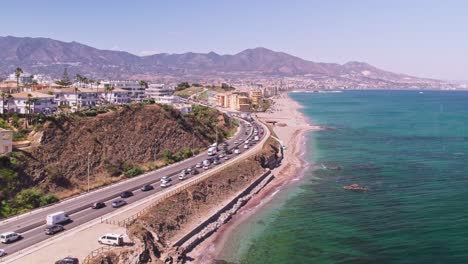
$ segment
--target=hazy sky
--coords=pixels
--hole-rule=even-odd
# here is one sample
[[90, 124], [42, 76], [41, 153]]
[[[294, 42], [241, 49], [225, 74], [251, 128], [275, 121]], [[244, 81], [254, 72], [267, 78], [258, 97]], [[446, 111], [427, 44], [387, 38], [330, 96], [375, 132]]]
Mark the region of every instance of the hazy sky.
[[460, 80], [468, 80], [468, 1], [430, 0], [411, 1], [389, 0], [358, 1], [348, 0], [287, 0], [283, 1], [267, 0], [185, 0], [81, 0], [77, 1], [53, 0], [24, 0], [20, 1], [1, 1], [0, 35], [47, 37], [65, 41], [76, 41], [99, 48], [123, 50], [140, 55], [163, 52], [176, 53], [189, 51], [200, 52], [214, 51], [221, 54], [232, 54], [246, 49], [260, 46], [289, 53], [313, 61], [344, 63], [351, 60], [364, 61], [384, 69], [424, 77]]

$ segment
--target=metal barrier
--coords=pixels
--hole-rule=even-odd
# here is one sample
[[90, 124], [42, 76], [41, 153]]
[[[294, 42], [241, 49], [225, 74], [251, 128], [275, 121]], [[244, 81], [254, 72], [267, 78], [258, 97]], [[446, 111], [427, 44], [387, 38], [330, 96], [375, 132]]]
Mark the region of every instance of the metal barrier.
[[94, 250], [90, 252], [87, 257], [83, 260], [83, 264], [89, 264], [93, 257], [99, 256], [99, 255], [112, 250], [116, 247], [115, 246], [111, 246], [107, 245]]

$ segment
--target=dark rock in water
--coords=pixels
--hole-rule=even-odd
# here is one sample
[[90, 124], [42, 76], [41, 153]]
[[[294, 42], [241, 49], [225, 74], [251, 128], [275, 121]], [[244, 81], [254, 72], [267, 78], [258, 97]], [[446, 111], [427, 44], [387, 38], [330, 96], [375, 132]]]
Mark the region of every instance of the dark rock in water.
[[364, 187], [365, 186], [361, 186], [358, 184], [350, 184], [352, 185], [348, 185], [343, 187], [345, 190], [360, 191], [368, 191], [368, 188]]

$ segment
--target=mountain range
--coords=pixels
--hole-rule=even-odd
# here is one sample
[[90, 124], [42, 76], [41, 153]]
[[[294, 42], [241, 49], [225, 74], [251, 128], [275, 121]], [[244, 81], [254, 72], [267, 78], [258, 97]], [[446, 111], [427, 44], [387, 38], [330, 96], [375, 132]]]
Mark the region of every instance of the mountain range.
[[385, 71], [363, 62], [350, 62], [343, 64], [312, 62], [282, 52], [278, 52], [263, 48], [248, 49], [233, 55], [221, 55], [214, 52], [204, 53], [196, 53], [170, 54], [164, 53], [145, 56], [138, 56], [124, 51], [101, 50], [76, 42], [64, 42], [47, 38], [13, 37], [0, 37], [0, 77], [13, 72], [16, 67], [20, 67], [30, 73], [42, 73], [57, 77], [61, 76], [65, 67], [72, 74], [78, 73], [97, 79], [140, 79], [167, 78], [185, 79], [217, 77], [230, 78], [241, 78], [254, 77], [259, 78], [298, 77], [305, 79], [318, 80], [331, 79], [358, 84], [375, 83], [382, 85], [403, 86], [435, 84], [445, 84], [441, 81], [414, 77]]

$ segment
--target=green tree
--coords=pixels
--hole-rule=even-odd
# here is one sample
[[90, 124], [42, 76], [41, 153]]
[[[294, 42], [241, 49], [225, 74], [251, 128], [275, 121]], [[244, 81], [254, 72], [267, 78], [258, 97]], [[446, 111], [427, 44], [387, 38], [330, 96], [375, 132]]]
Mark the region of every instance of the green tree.
[[68, 75], [68, 71], [66, 67], [64, 70], [64, 72], [61, 80], [57, 81], [56, 80], [56, 84], [60, 85], [62, 87], [67, 87], [71, 85], [73, 83], [70, 80], [69, 76]]
[[146, 81], [142, 80], [140, 80], [139, 83], [140, 87], [143, 88], [148, 88], [148, 83]]

